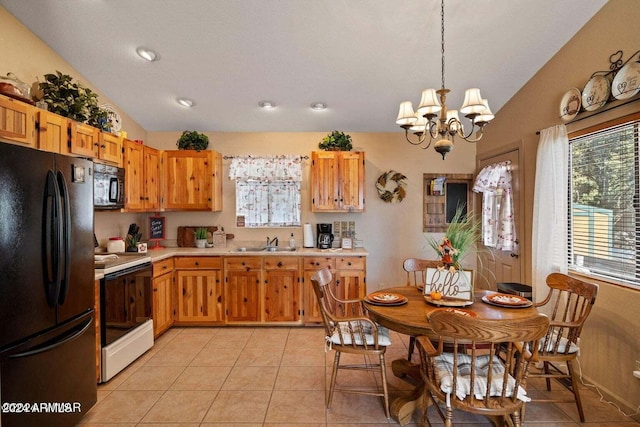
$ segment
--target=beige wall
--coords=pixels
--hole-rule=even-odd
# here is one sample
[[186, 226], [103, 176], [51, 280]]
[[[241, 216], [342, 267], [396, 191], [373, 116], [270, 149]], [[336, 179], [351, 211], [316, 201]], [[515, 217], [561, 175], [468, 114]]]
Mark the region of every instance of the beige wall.
[[[487, 128], [483, 143], [478, 145], [478, 156], [516, 141], [522, 141], [524, 149], [524, 180], [522, 187], [525, 203], [524, 222], [525, 232], [520, 244], [530, 245], [535, 174], [535, 165], [538, 140], [537, 131], [562, 123], [559, 117], [559, 104], [565, 92], [574, 87], [582, 89], [594, 71], [609, 70], [609, 56], [619, 50], [623, 51], [625, 60], [640, 48], [640, 25], [640, 8], [637, 0], [610, 0], [596, 16], [575, 36], [499, 111], [494, 121]], [[580, 361], [585, 377], [624, 404], [629, 411], [640, 404], [640, 380], [631, 377], [635, 361], [640, 359], [640, 318], [637, 313], [640, 306], [640, 292], [608, 284], [601, 284], [596, 305], [582, 335]], [[640, 110], [640, 101], [626, 106], [567, 126], [569, 131], [577, 129], [614, 116]], [[529, 256], [525, 261], [526, 281], [531, 282], [531, 260]]]
[[70, 75], [77, 81], [81, 82], [87, 87], [98, 93], [100, 104], [107, 103], [114, 105], [122, 117], [123, 127], [128, 133], [128, 138], [146, 140], [146, 131], [141, 127], [124, 112], [105, 96], [97, 88], [24, 26], [5, 9], [0, 7], [0, 58], [0, 75], [5, 76], [8, 72], [12, 72], [21, 80], [31, 85], [37, 81], [44, 81], [43, 75], [57, 71]]

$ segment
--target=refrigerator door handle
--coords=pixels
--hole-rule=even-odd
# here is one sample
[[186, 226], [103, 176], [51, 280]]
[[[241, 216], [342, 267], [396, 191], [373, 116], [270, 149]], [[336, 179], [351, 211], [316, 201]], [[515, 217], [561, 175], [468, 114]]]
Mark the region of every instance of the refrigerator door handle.
[[59, 304], [64, 304], [66, 298], [69, 290], [70, 272], [71, 263], [70, 260], [70, 236], [71, 226], [70, 203], [68, 187], [67, 186], [64, 175], [58, 170], [57, 176], [58, 186], [62, 201], [61, 208], [62, 216], [60, 219], [60, 236], [62, 243], [63, 249], [61, 261], [62, 269], [64, 273], [61, 282], [58, 298]]
[[93, 316], [92, 316], [83, 323], [79, 325], [44, 343], [38, 345], [28, 350], [8, 356], [10, 358], [20, 358], [32, 356], [52, 350], [74, 340], [83, 334], [94, 322]]
[[43, 256], [43, 260], [45, 268], [45, 292], [48, 305], [53, 308], [57, 304], [62, 278], [61, 260], [62, 246], [60, 223], [61, 212], [60, 199], [60, 194], [53, 171], [49, 170], [47, 173], [44, 204], [45, 208], [45, 214], [43, 228], [44, 251]]

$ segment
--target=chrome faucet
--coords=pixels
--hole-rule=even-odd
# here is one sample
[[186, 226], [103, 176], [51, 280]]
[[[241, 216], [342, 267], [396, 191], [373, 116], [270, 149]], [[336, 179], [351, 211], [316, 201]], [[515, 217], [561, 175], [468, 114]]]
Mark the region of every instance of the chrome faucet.
[[267, 236], [267, 247], [277, 247], [279, 242], [278, 239], [278, 237], [273, 237], [275, 238], [271, 239]]

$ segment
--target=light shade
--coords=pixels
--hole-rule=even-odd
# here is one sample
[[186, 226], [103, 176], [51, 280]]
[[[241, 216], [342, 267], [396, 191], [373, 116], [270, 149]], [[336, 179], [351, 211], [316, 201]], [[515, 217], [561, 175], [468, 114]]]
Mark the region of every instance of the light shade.
[[493, 113], [491, 111], [489, 107], [487, 99], [483, 99], [482, 101], [486, 108], [481, 113], [481, 114], [476, 117], [475, 120], [477, 123], [481, 122], [486, 123], [490, 121], [495, 117]]
[[400, 104], [398, 116], [396, 122], [398, 125], [403, 126], [414, 124], [418, 119], [415, 114], [412, 105], [411, 101], [405, 101]]
[[260, 107], [264, 109], [272, 109], [276, 107], [276, 105], [274, 102], [270, 101], [260, 101], [259, 104]]
[[160, 58], [156, 52], [152, 50], [147, 48], [140, 47], [136, 49], [137, 54], [143, 59], [150, 62], [151, 62], [155, 61]]
[[483, 101], [480, 92], [481, 91], [477, 88], [466, 89], [463, 105], [460, 110], [461, 113], [465, 115], [472, 114], [476, 114], [482, 112], [486, 108], [482, 101]]
[[176, 100], [178, 104], [188, 108], [193, 107], [195, 104], [193, 100], [186, 98], [177, 98]]
[[327, 106], [325, 103], [321, 102], [315, 102], [311, 104], [311, 109], [318, 111], [323, 110], [327, 108]]
[[425, 132], [428, 124], [428, 122], [426, 118], [422, 116], [421, 116], [417, 118], [417, 119], [411, 126], [409, 129], [411, 132], [419, 134]]
[[447, 110], [446, 115], [446, 121], [449, 125], [450, 134], [453, 134], [459, 131], [462, 127], [457, 110]]
[[427, 89], [422, 91], [421, 101], [417, 111], [419, 115], [432, 114], [439, 112], [442, 108], [437, 95], [435, 89]]

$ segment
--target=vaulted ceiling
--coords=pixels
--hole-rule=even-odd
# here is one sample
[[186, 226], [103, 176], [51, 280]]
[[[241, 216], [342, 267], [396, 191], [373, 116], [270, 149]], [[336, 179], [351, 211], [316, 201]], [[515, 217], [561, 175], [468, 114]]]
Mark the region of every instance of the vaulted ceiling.
[[[378, 132], [399, 131], [395, 123], [399, 103], [408, 99], [418, 104], [422, 88], [441, 87], [440, 0], [49, 0], [0, 0], [3, 6], [118, 106], [148, 131], [182, 130], [219, 131], [327, 131], [337, 129], [352, 132]], [[479, 87], [495, 113], [605, 4], [605, 0], [445, 0], [445, 84], [451, 91], [448, 108], [460, 108], [466, 88]], [[156, 62], [145, 62], [136, 55], [137, 47], [151, 48], [160, 55]], [[178, 97], [191, 98], [196, 104], [188, 109], [175, 103]], [[275, 103], [277, 108], [265, 111], [257, 105], [264, 99]], [[323, 101], [329, 107], [323, 111], [312, 111], [310, 104]]]

